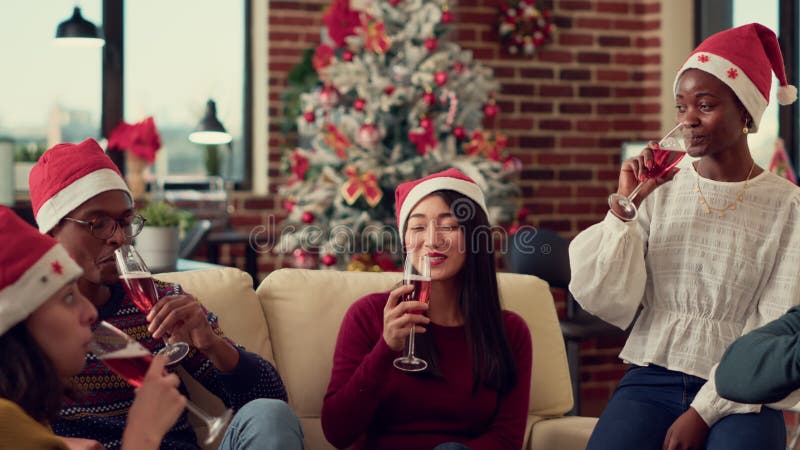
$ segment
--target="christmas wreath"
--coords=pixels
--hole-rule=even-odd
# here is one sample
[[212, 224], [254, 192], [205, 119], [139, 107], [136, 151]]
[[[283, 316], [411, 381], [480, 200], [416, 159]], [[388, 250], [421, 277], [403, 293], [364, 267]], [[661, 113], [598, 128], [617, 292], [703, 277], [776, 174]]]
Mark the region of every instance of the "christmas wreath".
[[535, 0], [522, 0], [516, 1], [512, 0], [502, 6], [499, 16], [498, 33], [506, 50], [511, 54], [517, 54], [521, 51], [525, 54], [531, 56], [536, 53], [536, 49], [547, 43], [552, 42], [554, 28], [552, 13], [549, 9], [537, 8]]

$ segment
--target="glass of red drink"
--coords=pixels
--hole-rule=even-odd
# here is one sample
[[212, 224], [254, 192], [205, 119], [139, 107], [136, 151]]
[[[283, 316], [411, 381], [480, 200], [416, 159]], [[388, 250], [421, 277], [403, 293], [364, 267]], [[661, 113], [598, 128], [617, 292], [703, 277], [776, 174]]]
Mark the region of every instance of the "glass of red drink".
[[[128, 295], [139, 310], [147, 315], [159, 299], [152, 276], [142, 258], [132, 245], [124, 244], [115, 251], [115, 255], [118, 271], [122, 284]], [[164, 348], [158, 353], [165, 355], [168, 359], [168, 365], [177, 364], [185, 358], [191, 348], [184, 342], [171, 343], [163, 336]]]
[[657, 148], [650, 148], [653, 158], [653, 165], [650, 169], [646, 169], [646, 180], [640, 182], [632, 192], [626, 197], [615, 192], [609, 196], [608, 201], [612, 213], [624, 220], [634, 220], [639, 214], [633, 201], [641, 189], [648, 180], [662, 177], [680, 162], [686, 154], [688, 146], [688, 128], [680, 123], [658, 142]]
[[[89, 345], [89, 351], [112, 371], [133, 386], [139, 388], [143, 382], [153, 358], [149, 351], [123, 332], [106, 321], [99, 321], [93, 332], [93, 338]], [[204, 442], [208, 445], [216, 439], [219, 433], [223, 431], [234, 413], [229, 409], [219, 416], [212, 416], [188, 400], [186, 404], [188, 410], [204, 421], [208, 429], [208, 434]]]
[[[404, 267], [403, 285], [414, 285], [414, 290], [412, 293], [405, 295], [402, 301], [407, 301], [416, 300], [424, 303], [428, 303], [430, 299], [430, 288], [431, 284], [430, 267], [430, 261], [428, 256], [424, 255], [415, 262], [413, 253], [406, 255]], [[412, 325], [409, 337], [405, 355], [397, 358], [393, 361], [394, 366], [401, 370], [409, 372], [416, 372], [425, 370], [428, 365], [426, 361], [415, 356], [415, 326]]]

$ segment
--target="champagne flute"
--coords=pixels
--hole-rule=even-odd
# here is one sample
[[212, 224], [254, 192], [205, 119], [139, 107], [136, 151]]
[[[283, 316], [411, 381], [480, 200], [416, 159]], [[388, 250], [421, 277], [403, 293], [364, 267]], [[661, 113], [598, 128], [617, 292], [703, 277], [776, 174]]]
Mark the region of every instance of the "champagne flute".
[[[406, 257], [404, 265], [403, 285], [413, 285], [415, 290], [410, 293], [405, 295], [402, 301], [417, 300], [424, 303], [428, 303], [430, 298], [431, 277], [430, 274], [430, 262], [429, 258], [426, 254], [418, 261], [419, 269], [414, 265], [414, 253], [410, 253]], [[393, 365], [398, 369], [409, 372], [416, 372], [425, 370], [428, 365], [426, 361], [415, 356], [415, 326], [413, 323], [408, 340], [407, 351], [405, 355], [397, 358], [393, 361]]]
[[617, 193], [610, 194], [608, 201], [611, 212], [619, 218], [627, 221], [634, 220], [639, 214], [633, 201], [641, 189], [649, 179], [656, 179], [665, 175], [683, 159], [689, 146], [687, 136], [689, 130], [683, 123], [679, 123], [658, 142], [658, 148], [651, 148], [653, 159], [653, 167], [645, 170], [646, 181], [641, 181], [627, 197]]
[[[132, 245], [126, 244], [115, 250], [115, 255], [119, 276], [128, 295], [139, 310], [147, 315], [159, 299], [152, 275], [140, 255]], [[168, 360], [167, 365], [172, 366], [183, 360], [189, 352], [190, 348], [186, 342], [169, 343], [166, 337], [162, 337], [165, 347], [158, 353], [166, 356]]]
[[[89, 351], [111, 370], [130, 384], [137, 388], [141, 386], [152, 361], [152, 356], [149, 351], [122, 331], [105, 321], [100, 321], [93, 332], [93, 338], [89, 345]], [[207, 445], [214, 441], [219, 434], [225, 427], [233, 415], [232, 411], [228, 408], [221, 416], [212, 416], [204, 411], [192, 402], [187, 400], [186, 405], [187, 409], [201, 419], [206, 425], [208, 429], [208, 434], [204, 442]]]

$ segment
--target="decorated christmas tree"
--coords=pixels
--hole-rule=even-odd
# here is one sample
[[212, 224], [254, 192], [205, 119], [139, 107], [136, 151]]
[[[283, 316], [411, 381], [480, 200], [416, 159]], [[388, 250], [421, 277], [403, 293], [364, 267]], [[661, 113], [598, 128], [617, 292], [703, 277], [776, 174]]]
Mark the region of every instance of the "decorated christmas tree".
[[293, 254], [295, 266], [338, 266], [356, 270], [388, 269], [400, 254], [394, 216], [394, 190], [397, 184], [454, 166], [472, 178], [484, 189], [493, 225], [511, 224], [517, 210], [519, 161], [505, 154], [506, 138], [494, 130], [484, 128], [484, 123], [492, 123], [499, 110], [493, 96], [497, 87], [490, 70], [473, 61], [471, 53], [442, 38], [454, 18], [447, 2], [419, 0], [334, 0], [323, 17], [326, 25], [312, 60], [320, 81], [318, 86], [300, 95], [297, 122], [298, 146], [286, 153], [283, 164], [290, 177], [280, 191], [287, 199], [284, 206], [289, 213], [276, 251]]

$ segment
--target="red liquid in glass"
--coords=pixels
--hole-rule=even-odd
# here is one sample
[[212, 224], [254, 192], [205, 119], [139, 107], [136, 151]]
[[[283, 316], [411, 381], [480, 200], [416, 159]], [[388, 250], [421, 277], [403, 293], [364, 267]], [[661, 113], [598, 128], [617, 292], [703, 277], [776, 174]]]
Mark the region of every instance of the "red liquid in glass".
[[663, 176], [670, 170], [678, 164], [686, 154], [684, 151], [672, 150], [661, 148], [657, 149], [652, 149], [653, 159], [653, 167], [647, 171], [647, 178], [658, 178]]
[[152, 277], [149, 273], [139, 272], [133, 272], [120, 277], [123, 285], [128, 295], [136, 306], [144, 313], [148, 313], [158, 300], [158, 296], [156, 290]]
[[[414, 285], [414, 291], [404, 296], [403, 301], [410, 301], [415, 300], [428, 304], [430, 297], [430, 290], [431, 282], [430, 278], [426, 278], [419, 275], [412, 275], [408, 278], [403, 280], [404, 285]], [[418, 313], [422, 311], [415, 311]]]
[[109, 354], [100, 360], [115, 373], [124, 379], [133, 386], [139, 388], [142, 384], [145, 376], [152, 362], [152, 355], [141, 349], [132, 349], [129, 347], [123, 350]]

